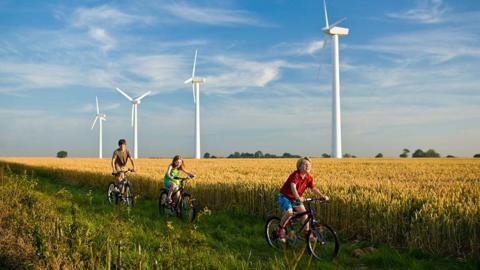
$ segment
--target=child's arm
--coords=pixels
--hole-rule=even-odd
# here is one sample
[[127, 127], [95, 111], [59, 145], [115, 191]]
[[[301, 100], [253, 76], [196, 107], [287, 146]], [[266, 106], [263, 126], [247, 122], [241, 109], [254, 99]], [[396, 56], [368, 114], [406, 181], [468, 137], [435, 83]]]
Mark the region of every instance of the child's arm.
[[195, 175], [192, 173], [184, 169], [180, 169], [190, 177], [193, 178]]
[[296, 200], [302, 202], [303, 204], [304, 198], [302, 197], [300, 197], [297, 191], [296, 185], [293, 181], [290, 185], [291, 190], [293, 195], [294, 195]]
[[134, 173], [136, 171], [135, 167], [135, 163], [133, 158], [131, 156], [129, 157], [133, 168]]
[[111, 165], [112, 167], [112, 172], [115, 173], [116, 173], [115, 165], [116, 155], [116, 151], [112, 157]]
[[325, 200], [329, 200], [329, 197], [325, 195], [323, 195], [315, 186], [313, 189], [312, 187], [312, 192], [320, 197]]
[[167, 170], [167, 175], [170, 179], [174, 179], [174, 175], [173, 177], [172, 174], [171, 175], [173, 168], [170, 164]]

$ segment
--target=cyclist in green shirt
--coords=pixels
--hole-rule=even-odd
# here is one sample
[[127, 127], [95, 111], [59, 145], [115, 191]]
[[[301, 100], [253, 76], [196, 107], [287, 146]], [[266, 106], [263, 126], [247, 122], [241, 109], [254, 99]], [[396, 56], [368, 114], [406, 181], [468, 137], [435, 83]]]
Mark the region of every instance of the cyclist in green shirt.
[[[169, 205], [172, 201], [171, 197], [174, 191], [175, 192], [180, 186], [180, 171], [184, 172], [185, 173], [192, 179], [195, 175], [185, 169], [185, 164], [181, 156], [177, 155], [173, 158], [173, 159], [171, 164], [169, 165], [164, 177], [164, 187], [169, 191], [168, 194], [166, 202]], [[175, 199], [179, 200], [178, 199], [179, 194], [177, 192], [177, 198]]]

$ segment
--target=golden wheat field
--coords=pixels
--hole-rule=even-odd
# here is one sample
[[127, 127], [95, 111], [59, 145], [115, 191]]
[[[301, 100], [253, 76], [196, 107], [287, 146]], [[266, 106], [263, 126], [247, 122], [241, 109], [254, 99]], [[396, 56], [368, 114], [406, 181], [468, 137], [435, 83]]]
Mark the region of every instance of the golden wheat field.
[[[314, 159], [312, 170], [316, 186], [331, 198], [331, 202], [323, 206], [317, 206], [317, 214], [319, 218], [334, 226], [342, 239], [364, 239], [369, 241], [388, 243], [394, 246], [424, 249], [440, 254], [480, 256], [480, 159], [363, 159]], [[197, 205], [215, 210], [240, 208], [253, 214], [265, 216], [279, 213], [275, 198], [281, 185], [295, 168], [295, 159], [212, 159], [192, 160], [185, 160], [187, 168], [196, 174], [197, 178], [187, 187], [196, 199]], [[72, 158], [63, 159], [51, 158], [0, 158], [0, 162], [12, 170], [23, 171], [33, 171], [37, 174], [78, 184], [105, 188], [111, 177], [110, 159]], [[138, 159], [137, 164], [137, 173], [129, 177], [135, 193], [141, 198], [156, 198], [162, 185], [163, 175], [170, 161], [169, 159]]]

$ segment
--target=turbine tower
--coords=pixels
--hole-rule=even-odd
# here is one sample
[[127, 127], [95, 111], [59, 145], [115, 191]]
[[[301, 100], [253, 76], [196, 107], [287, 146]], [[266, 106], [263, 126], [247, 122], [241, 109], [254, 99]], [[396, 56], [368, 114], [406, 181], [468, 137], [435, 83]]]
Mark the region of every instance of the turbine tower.
[[134, 159], [138, 159], [138, 113], [137, 115], [138, 104], [140, 104], [142, 99], [148, 95], [152, 93], [149, 91], [134, 99], [129, 96], [123, 91], [117, 87], [116, 90], [126, 98], [132, 103], [131, 118], [131, 124], [133, 128], [134, 151]]
[[106, 116], [105, 114], [101, 114], [99, 108], [98, 97], [96, 97], [96, 116], [92, 125], [91, 129], [92, 131], [98, 119], [99, 121], [99, 156], [98, 156], [100, 159], [103, 158], [103, 157], [102, 152], [103, 154], [102, 141], [102, 135], [103, 137], [102, 130], [102, 121], [104, 121], [106, 120]]
[[185, 84], [192, 83], [192, 89], [193, 99], [195, 106], [195, 156], [196, 160], [201, 158], [200, 141], [200, 83], [206, 83], [206, 78], [195, 77], [195, 73], [197, 54], [198, 50], [196, 50], [194, 59], [192, 72], [192, 76], [184, 82]]
[[327, 36], [331, 36], [332, 40], [332, 65], [333, 69], [332, 92], [332, 151], [331, 156], [334, 158], [342, 158], [341, 124], [340, 95], [340, 84], [339, 61], [339, 36], [346, 36], [349, 32], [349, 28], [338, 27], [337, 25], [344, 21], [347, 18], [344, 18], [330, 25], [329, 26], [326, 2], [325, 0], [323, 2], [324, 6], [325, 22], [325, 26], [322, 30]]

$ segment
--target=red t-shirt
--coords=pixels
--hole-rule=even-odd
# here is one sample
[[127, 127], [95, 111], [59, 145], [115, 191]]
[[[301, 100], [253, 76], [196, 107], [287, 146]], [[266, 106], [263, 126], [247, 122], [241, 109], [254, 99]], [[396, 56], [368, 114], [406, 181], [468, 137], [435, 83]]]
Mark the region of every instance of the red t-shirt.
[[285, 196], [291, 200], [295, 200], [295, 197], [291, 190], [291, 183], [295, 183], [296, 185], [297, 191], [299, 196], [303, 196], [302, 195], [307, 187], [312, 188], [314, 188], [313, 178], [310, 174], [306, 174], [303, 179], [301, 178], [299, 170], [295, 170], [289, 177], [280, 190], [280, 194], [281, 193]]

